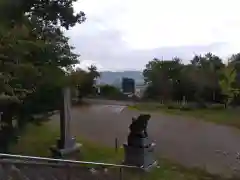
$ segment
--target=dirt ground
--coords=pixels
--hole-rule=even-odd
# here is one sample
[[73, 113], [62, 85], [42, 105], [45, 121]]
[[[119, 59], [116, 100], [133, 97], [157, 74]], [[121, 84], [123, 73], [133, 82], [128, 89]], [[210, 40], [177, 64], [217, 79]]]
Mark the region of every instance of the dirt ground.
[[[227, 175], [240, 174], [240, 130], [231, 127], [227, 127], [183, 117], [173, 116], [156, 113], [151, 113], [152, 117], [149, 122], [148, 131], [150, 137], [156, 144], [156, 154], [161, 157], [167, 158], [188, 167], [199, 167], [204, 169], [211, 173], [222, 174]], [[126, 140], [128, 133], [128, 126], [130, 125], [132, 117], [140, 114], [139, 111], [130, 110], [126, 108], [123, 103], [119, 104], [110, 105], [109, 101], [107, 104], [100, 103], [85, 107], [78, 108], [76, 107], [72, 109], [72, 120], [71, 124], [72, 134], [75, 136], [81, 136], [86, 139], [104, 144], [104, 145], [114, 147], [115, 145], [115, 138], [118, 138], [119, 145], [122, 145]], [[51, 117], [57, 121], [59, 119], [59, 115], [55, 115]]]

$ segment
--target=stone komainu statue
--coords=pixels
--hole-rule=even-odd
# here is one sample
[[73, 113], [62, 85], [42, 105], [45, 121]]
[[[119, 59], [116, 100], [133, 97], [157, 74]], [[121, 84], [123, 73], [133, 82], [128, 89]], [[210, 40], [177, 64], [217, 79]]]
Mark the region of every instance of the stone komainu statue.
[[155, 144], [151, 142], [151, 141], [148, 136], [147, 131], [147, 127], [149, 119], [150, 121], [151, 116], [148, 114], [139, 114], [141, 115], [136, 118], [132, 118], [132, 123], [129, 128], [130, 129], [130, 133], [128, 137], [127, 143], [124, 144], [124, 149], [125, 155], [124, 164], [140, 167], [147, 170], [155, 164], [156, 164], [156, 161], [154, 157], [154, 150]]
[[131, 136], [148, 137], [147, 130], [147, 128], [148, 122], [151, 117], [149, 114], [141, 114], [136, 118], [132, 118], [132, 123], [129, 128], [130, 130], [130, 136]]

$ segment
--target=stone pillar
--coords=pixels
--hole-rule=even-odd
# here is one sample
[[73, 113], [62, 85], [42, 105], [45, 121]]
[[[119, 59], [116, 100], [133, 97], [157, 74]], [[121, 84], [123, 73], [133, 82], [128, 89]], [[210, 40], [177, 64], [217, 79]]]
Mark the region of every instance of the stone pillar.
[[69, 141], [71, 136], [70, 132], [71, 114], [71, 104], [70, 89], [68, 88], [64, 88], [63, 91], [63, 95], [62, 104], [60, 112], [60, 141], [61, 139], [60, 147], [63, 149], [68, 147], [69, 145]]
[[71, 136], [71, 126], [70, 128], [71, 122], [71, 92], [70, 88], [67, 87], [63, 89], [62, 96], [62, 101], [60, 111], [60, 138], [61, 139], [57, 140], [57, 146], [53, 147], [51, 147], [51, 149], [53, 157], [60, 158], [69, 158], [74, 157], [74, 156], [80, 149], [81, 144], [76, 143], [75, 139]]

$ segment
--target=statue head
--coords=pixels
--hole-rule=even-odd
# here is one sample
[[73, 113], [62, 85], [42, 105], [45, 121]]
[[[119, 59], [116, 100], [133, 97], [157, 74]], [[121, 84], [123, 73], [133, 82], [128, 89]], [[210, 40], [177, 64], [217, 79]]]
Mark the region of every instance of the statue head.
[[132, 122], [136, 121], [137, 120], [144, 120], [148, 121], [151, 117], [151, 115], [149, 114], [141, 114], [137, 117], [132, 117]]
[[131, 123], [130, 128], [131, 134], [138, 134], [147, 135], [146, 131], [148, 122], [148, 120], [152, 117], [148, 114], [141, 114], [136, 118], [132, 118], [132, 125]]
[[151, 117], [151, 115], [149, 114], [140, 114], [137, 119], [142, 119], [140, 120], [148, 121]]

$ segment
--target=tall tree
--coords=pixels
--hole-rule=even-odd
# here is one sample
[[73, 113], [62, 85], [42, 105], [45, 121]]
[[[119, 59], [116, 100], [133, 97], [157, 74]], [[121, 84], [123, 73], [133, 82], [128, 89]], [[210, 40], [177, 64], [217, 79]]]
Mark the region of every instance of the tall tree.
[[92, 93], [93, 93], [96, 77], [97, 79], [100, 75], [100, 73], [98, 72], [96, 67], [92, 65], [88, 69], [88, 71], [85, 71], [79, 68], [76, 68], [78, 69], [72, 71], [69, 75], [70, 80], [72, 85], [78, 89], [79, 93], [78, 93], [80, 97], [88, 95]]
[[159, 60], [155, 58], [146, 65], [146, 67], [143, 72], [143, 75], [145, 79], [145, 82], [149, 84], [150, 86], [147, 92], [153, 96], [160, 96], [166, 100], [170, 100], [173, 92], [173, 86], [178, 84], [179, 82], [179, 78], [181, 67], [182, 67], [178, 59], [177, 60], [165, 61]]
[[211, 53], [207, 53], [205, 56], [197, 55], [194, 56], [193, 60], [191, 60], [191, 63], [194, 69], [196, 80], [195, 78], [195, 83], [197, 87], [196, 96], [197, 99], [200, 99], [205, 100], [201, 97], [206, 97], [205, 99], [209, 100], [214, 101], [216, 100], [216, 94], [219, 94], [220, 90], [218, 82], [219, 80], [219, 74], [220, 70], [224, 67], [224, 65], [222, 61], [218, 56], [214, 55]]
[[[85, 20], [85, 16], [83, 12], [75, 14], [73, 10], [73, 3], [76, 0], [63, 0], [59, 1], [53, 0], [1, 0], [0, 5], [0, 91], [0, 111], [3, 112], [2, 118], [2, 122], [6, 122], [9, 126], [11, 128], [12, 117], [17, 115], [16, 113], [22, 113], [22, 107], [30, 103], [24, 103], [36, 99], [46, 87], [59, 88], [65, 81], [65, 73], [62, 68], [71, 66], [77, 62], [78, 55], [72, 52], [73, 48], [68, 44], [68, 38], [64, 36], [63, 28], [68, 29], [77, 23], [81, 23]], [[18, 107], [16, 112], [13, 107]], [[37, 104], [36, 102], [31, 104], [33, 106]], [[44, 92], [50, 92], [48, 89]], [[57, 95], [56, 93], [52, 93], [52, 95]], [[24, 118], [18, 118], [22, 121]]]
[[149, 62], [143, 72], [144, 77], [146, 82], [150, 85], [147, 92], [152, 96], [160, 96], [164, 97], [168, 99], [177, 100], [183, 99], [184, 96], [188, 100], [196, 100], [204, 106], [204, 101], [214, 101], [216, 96], [218, 97], [220, 92], [219, 81], [219, 72], [224, 66], [221, 59], [217, 56], [210, 53], [205, 54], [207, 55], [195, 55], [191, 61], [191, 64], [185, 65], [180, 62], [182, 62], [180, 58], [176, 57], [169, 61], [159, 60], [156, 58]]

